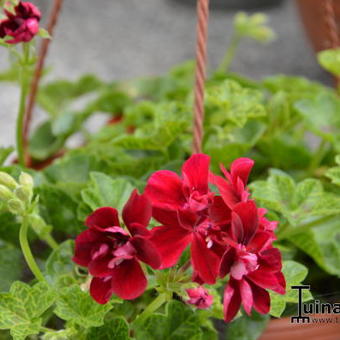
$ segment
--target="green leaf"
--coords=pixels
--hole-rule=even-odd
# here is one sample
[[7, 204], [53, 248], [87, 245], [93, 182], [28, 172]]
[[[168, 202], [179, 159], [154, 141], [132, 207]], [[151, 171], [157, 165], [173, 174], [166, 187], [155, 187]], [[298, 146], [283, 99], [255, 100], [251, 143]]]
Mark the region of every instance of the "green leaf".
[[2, 166], [8, 157], [14, 150], [14, 148], [12, 147], [0, 147], [0, 166]]
[[339, 266], [340, 260], [340, 224], [338, 218], [334, 218], [333, 220], [321, 224], [316, 227], [305, 232], [290, 236], [289, 239], [292, 243], [311, 257], [323, 269], [330, 274], [340, 277], [340, 270]]
[[324, 50], [318, 53], [318, 60], [320, 64], [323, 68], [336, 76], [340, 76], [340, 48], [336, 48], [338, 49], [332, 49]]
[[338, 166], [328, 169], [326, 173], [325, 174], [327, 177], [331, 179], [332, 183], [336, 184], [336, 185], [340, 186], [340, 155], [338, 155], [335, 160]]
[[[286, 303], [298, 303], [298, 296], [297, 291], [292, 289], [291, 286], [300, 285], [307, 275], [308, 271], [306, 267], [301, 264], [294, 261], [284, 261], [282, 270], [286, 280], [286, 295], [281, 295], [274, 292], [270, 292], [271, 302], [271, 307], [270, 314], [276, 317], [280, 317], [286, 307]], [[304, 289], [303, 296], [303, 301], [307, 301], [312, 299], [312, 296], [310, 292]]]
[[62, 319], [68, 321], [73, 322], [82, 327], [88, 328], [93, 327], [101, 327], [104, 323], [104, 317], [113, 306], [109, 303], [105, 305], [101, 305], [94, 301], [88, 293], [82, 291], [78, 285], [73, 285], [73, 286], [64, 288], [60, 290], [58, 299], [56, 305], [55, 314]]
[[232, 323], [228, 325], [227, 331], [227, 335], [224, 339], [231, 340], [254, 340], [258, 339], [266, 327], [267, 323], [269, 319], [268, 315], [263, 315], [253, 312], [251, 316], [243, 315], [232, 322]]
[[218, 85], [213, 85], [207, 88], [206, 105], [206, 126], [213, 126], [211, 127], [222, 135], [228, 134], [234, 127], [242, 128], [250, 118], [257, 118], [266, 116], [266, 111], [263, 102], [263, 93], [258, 90], [241, 87], [236, 81], [227, 80]]
[[40, 160], [44, 160], [53, 155], [62, 147], [65, 140], [64, 137], [57, 136], [53, 134], [51, 123], [50, 121], [46, 121], [39, 126], [34, 132], [30, 140], [29, 144], [29, 148], [31, 156], [35, 159]]
[[52, 38], [48, 31], [46, 29], [42, 28], [40, 28], [38, 32], [38, 34], [41, 38], [50, 39]]
[[12, 286], [9, 293], [0, 293], [0, 329], [10, 329], [12, 337], [16, 340], [23, 340], [29, 335], [39, 334], [42, 322], [41, 315], [55, 302], [55, 292], [49, 288], [48, 284], [41, 282], [31, 287], [25, 283], [16, 281]]
[[281, 171], [275, 170], [271, 170], [269, 178], [265, 181], [256, 181], [249, 186], [253, 191], [253, 197], [262, 204], [268, 208], [281, 213], [289, 222], [292, 227], [296, 227], [310, 222], [318, 217], [337, 215], [340, 210], [340, 200], [337, 196], [324, 192], [321, 182], [315, 179], [307, 179], [297, 184], [290, 176]]
[[248, 16], [245, 12], [240, 12], [235, 15], [234, 20], [234, 27], [237, 35], [243, 37], [248, 37], [263, 43], [271, 41], [275, 38], [275, 33], [270, 27], [266, 25], [268, 21], [268, 17], [264, 14], [260, 13], [256, 13]]
[[54, 229], [64, 232], [70, 235], [74, 235], [78, 233], [82, 228], [82, 224], [78, 221], [77, 216], [77, 211], [78, 203], [68, 194], [64, 190], [60, 189], [55, 185], [42, 185], [36, 188], [36, 192], [39, 196], [39, 200], [40, 212], [42, 216], [48, 224], [52, 225]]
[[65, 275], [72, 275], [74, 270], [74, 264], [72, 260], [74, 253], [74, 240], [68, 240], [60, 244], [58, 248], [53, 251], [48, 258], [46, 262], [45, 269], [45, 276], [48, 281], [55, 284], [58, 280], [60, 276]]
[[13, 281], [20, 279], [21, 275], [22, 267], [22, 262], [21, 253], [18, 249], [11, 245], [0, 242], [0, 265], [1, 263], [0, 270], [0, 291], [7, 291], [10, 287]]
[[134, 187], [126, 179], [120, 178], [114, 179], [102, 173], [96, 172], [92, 172], [90, 175], [91, 180], [89, 186], [81, 192], [81, 196], [84, 202], [93, 210], [105, 206], [110, 206], [120, 210], [122, 209], [129, 197]]
[[198, 317], [189, 307], [182, 303], [177, 301], [172, 301], [167, 304], [165, 314], [154, 314], [145, 320], [145, 322], [141, 325], [137, 325], [136, 330], [136, 340], [142, 340], [200, 340], [202, 336], [202, 333]]
[[317, 135], [333, 143], [337, 142], [336, 136], [339, 131], [340, 125], [340, 119], [339, 115], [340, 109], [340, 100], [335, 93], [320, 93], [312, 98], [301, 99], [294, 104], [294, 107], [303, 118], [305, 123], [310, 130]]
[[130, 339], [129, 334], [129, 329], [127, 321], [123, 317], [118, 317], [113, 319], [107, 320], [103, 326], [96, 328], [91, 328], [87, 335], [87, 339], [90, 340], [94, 339], [97, 340], [126, 340]]

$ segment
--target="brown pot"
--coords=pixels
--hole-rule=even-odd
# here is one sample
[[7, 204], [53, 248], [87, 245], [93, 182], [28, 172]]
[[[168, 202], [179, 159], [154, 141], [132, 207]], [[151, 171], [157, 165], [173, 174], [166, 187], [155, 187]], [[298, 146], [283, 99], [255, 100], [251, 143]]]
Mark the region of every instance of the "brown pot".
[[[325, 20], [323, 0], [296, 0], [297, 4], [305, 30], [315, 50], [315, 51], [319, 51], [330, 48], [331, 46], [329, 35], [328, 27]], [[336, 19], [338, 26], [338, 32], [340, 32], [340, 0], [334, 0], [333, 2], [334, 4]]]
[[318, 315], [314, 317], [318, 319], [322, 318], [322, 320], [331, 320], [331, 322], [326, 323], [308, 323], [292, 324], [289, 318], [276, 319], [269, 322], [267, 327], [262, 335], [258, 340], [340, 340], [340, 315], [332, 315], [327, 314], [323, 315]]

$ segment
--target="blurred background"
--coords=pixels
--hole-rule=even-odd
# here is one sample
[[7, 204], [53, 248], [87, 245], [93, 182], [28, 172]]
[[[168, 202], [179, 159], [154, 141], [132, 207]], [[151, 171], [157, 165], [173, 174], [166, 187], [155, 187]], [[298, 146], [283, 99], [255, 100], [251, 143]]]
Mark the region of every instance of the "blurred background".
[[[68, 78], [73, 79], [84, 73], [94, 73], [107, 80], [123, 79], [161, 74], [173, 66], [186, 60], [194, 58], [196, 15], [194, 0], [118, 0], [113, 1], [101, 0], [65, 0], [62, 12], [49, 53], [47, 63], [51, 68], [48, 78]], [[277, 34], [277, 39], [268, 45], [264, 45], [250, 41], [242, 45], [231, 70], [256, 79], [273, 74], [281, 73], [303, 76], [331, 84], [330, 78], [317, 64], [314, 52], [306, 37], [295, 0], [211, 0], [212, 4], [209, 31], [209, 68], [213, 69], [219, 64], [230, 41], [232, 25], [232, 19], [236, 12], [243, 9], [248, 12], [263, 12], [269, 16], [271, 26]], [[17, 102], [19, 94], [16, 87], [0, 82], [0, 144], [9, 145], [14, 144], [14, 130]], [[52, 0], [32, 0], [42, 11], [45, 18], [52, 3]], [[7, 51], [1, 49], [0, 67], [3, 71], [8, 66]]]

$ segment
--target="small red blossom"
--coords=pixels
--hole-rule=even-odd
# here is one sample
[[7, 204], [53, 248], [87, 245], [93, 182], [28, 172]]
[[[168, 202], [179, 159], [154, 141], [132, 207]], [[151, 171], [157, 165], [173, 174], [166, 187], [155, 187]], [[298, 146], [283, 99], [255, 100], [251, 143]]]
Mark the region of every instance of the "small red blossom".
[[[195, 154], [183, 164], [182, 177], [173, 172], [164, 170], [155, 172], [149, 179], [145, 191], [153, 206], [153, 217], [164, 225], [152, 229], [152, 240], [157, 247], [162, 257], [162, 269], [170, 267], [176, 264], [186, 247], [191, 245], [191, 261], [198, 280], [206, 283], [213, 284], [218, 274], [218, 265], [222, 254], [219, 245], [215, 244], [212, 236], [216, 231], [216, 221], [225, 216], [228, 210], [223, 201], [214, 197], [214, 193], [209, 190], [208, 182], [210, 158], [203, 154]], [[224, 215], [220, 212], [223, 210]]]
[[223, 277], [228, 274], [231, 276], [224, 292], [224, 313], [225, 321], [229, 322], [233, 319], [242, 304], [246, 313], [250, 314], [252, 307], [260, 313], [265, 314], [269, 312], [270, 304], [270, 298], [267, 289], [270, 289], [280, 294], [285, 294], [285, 281], [282, 272], [281, 254], [278, 249], [272, 247], [272, 232], [259, 229], [259, 215], [257, 207], [253, 201], [248, 201], [239, 203], [233, 208], [230, 235], [230, 239], [226, 240], [229, 245], [220, 263], [220, 276]]
[[147, 279], [139, 262], [143, 262], [155, 269], [161, 265], [161, 259], [157, 250], [149, 238], [150, 234], [147, 229], [151, 216], [151, 206], [149, 200], [143, 195], [139, 195], [136, 190], [131, 195], [125, 206], [122, 214], [123, 220], [129, 232], [123, 229], [120, 224], [117, 210], [110, 207], [99, 208], [87, 218], [86, 223], [88, 229], [84, 231], [76, 238], [75, 247], [75, 254], [72, 260], [77, 264], [88, 268], [89, 272], [93, 277], [90, 287], [91, 296], [99, 303], [104, 304], [108, 302], [113, 293], [123, 299], [134, 299], [141, 295], [145, 290], [147, 285]]
[[221, 164], [221, 169], [226, 179], [220, 176], [215, 175], [211, 173], [210, 176], [210, 181], [217, 186], [222, 197], [226, 205], [231, 209], [238, 203], [241, 202], [247, 201], [249, 194], [246, 186], [250, 172], [254, 164], [254, 161], [248, 158], [239, 158], [234, 161], [231, 165], [231, 169], [229, 173]]
[[210, 308], [213, 302], [213, 296], [209, 294], [208, 290], [201, 286], [200, 287], [189, 289], [186, 290], [187, 294], [188, 294], [189, 298], [186, 302], [189, 304], [196, 306], [199, 309], [206, 309]]
[[0, 38], [7, 36], [13, 37], [5, 42], [12, 44], [16, 44], [22, 42], [28, 42], [32, 40], [34, 36], [38, 33], [39, 29], [39, 22], [41, 18], [41, 14], [38, 8], [33, 4], [29, 2], [24, 2], [20, 1], [14, 9], [14, 14], [10, 12], [5, 10], [6, 18], [0, 21]]

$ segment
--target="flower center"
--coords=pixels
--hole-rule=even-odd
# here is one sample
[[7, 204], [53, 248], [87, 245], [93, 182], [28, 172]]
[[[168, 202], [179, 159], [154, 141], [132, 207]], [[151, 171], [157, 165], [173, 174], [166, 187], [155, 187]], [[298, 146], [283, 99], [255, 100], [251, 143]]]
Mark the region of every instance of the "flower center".
[[237, 280], [241, 280], [243, 276], [247, 275], [249, 273], [255, 271], [258, 267], [258, 260], [257, 255], [246, 251], [243, 246], [238, 250], [237, 259], [235, 262], [232, 266], [230, 272], [231, 276]]

